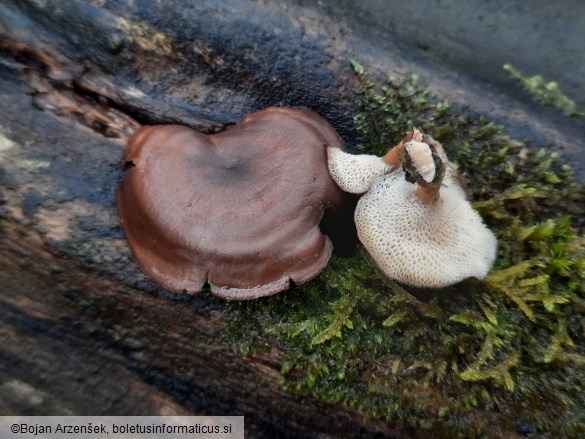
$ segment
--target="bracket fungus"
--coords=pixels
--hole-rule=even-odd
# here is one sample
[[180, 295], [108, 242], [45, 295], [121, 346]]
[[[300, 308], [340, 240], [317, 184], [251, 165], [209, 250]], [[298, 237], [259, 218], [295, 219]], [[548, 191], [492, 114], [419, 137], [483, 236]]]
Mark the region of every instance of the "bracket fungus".
[[467, 200], [456, 166], [449, 161], [441, 144], [415, 128], [405, 136], [403, 140], [383, 157], [367, 155], [352, 155], [334, 147], [328, 147], [328, 164], [331, 176], [342, 189], [349, 192], [364, 194], [359, 200], [354, 217], [359, 238], [381, 270], [390, 278], [417, 287], [442, 288], [471, 277], [485, 278], [495, 260], [497, 241]]
[[347, 196], [333, 181], [328, 173], [325, 144], [344, 147], [338, 135], [324, 118], [308, 110], [272, 107], [247, 116], [238, 124], [223, 132], [207, 135], [187, 127], [175, 125], [143, 127], [131, 137], [122, 161], [127, 169], [117, 194], [117, 204], [122, 224], [131, 249], [146, 273], [163, 286], [173, 291], [199, 292], [207, 281], [213, 294], [231, 300], [245, 300], [273, 294], [288, 288], [291, 280], [299, 284], [317, 276], [329, 260], [332, 250], [331, 240], [320, 231], [319, 225], [326, 209], [341, 209]]

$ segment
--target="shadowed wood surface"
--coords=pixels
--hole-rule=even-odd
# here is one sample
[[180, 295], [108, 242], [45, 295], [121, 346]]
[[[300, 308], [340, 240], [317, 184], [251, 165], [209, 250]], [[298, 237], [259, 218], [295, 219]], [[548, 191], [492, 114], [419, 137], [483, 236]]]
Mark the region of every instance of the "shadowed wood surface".
[[122, 171], [117, 167], [128, 135], [143, 124], [181, 123], [210, 134], [239, 121], [245, 114], [272, 105], [308, 107], [326, 117], [351, 148], [355, 143], [353, 124], [357, 83], [346, 60], [357, 57], [379, 76], [419, 71], [436, 93], [459, 107], [472, 104], [472, 110], [492, 116], [541, 145], [565, 146], [565, 161], [578, 156], [583, 140], [568, 141], [577, 128], [556, 129], [554, 123], [480, 84], [419, 65], [394, 46], [378, 48], [342, 20], [333, 20], [321, 10], [272, 2], [203, 1], [187, 6], [182, 2], [62, 2], [7, 1], [0, 8], [0, 414], [56, 414], [214, 414], [245, 415], [248, 437], [409, 437], [413, 432], [397, 432], [342, 408], [284, 392], [279, 384], [282, 355], [276, 345], [270, 358], [243, 358], [233, 353], [222, 339], [227, 317], [221, 313], [217, 300], [206, 294], [195, 297], [170, 294], [146, 278], [132, 258], [120, 227], [115, 208], [115, 191]]

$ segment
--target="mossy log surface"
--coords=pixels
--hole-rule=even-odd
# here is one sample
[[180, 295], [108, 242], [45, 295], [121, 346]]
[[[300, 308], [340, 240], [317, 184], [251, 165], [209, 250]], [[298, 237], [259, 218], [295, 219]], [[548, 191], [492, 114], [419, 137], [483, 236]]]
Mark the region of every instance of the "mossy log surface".
[[209, 133], [238, 122], [245, 114], [272, 105], [305, 106], [324, 115], [353, 149], [356, 139], [353, 117], [357, 111], [356, 94], [359, 84], [347, 60], [357, 57], [375, 73], [400, 75], [417, 71], [428, 80], [430, 88], [456, 108], [471, 105], [473, 110], [500, 120], [538, 144], [566, 145], [564, 159], [583, 169], [578, 152], [584, 148], [582, 137], [571, 142], [573, 127], [558, 129], [547, 118], [518, 105], [513, 112], [505, 112], [513, 104], [495, 90], [485, 93], [480, 85], [418, 65], [395, 48], [378, 49], [346, 26], [309, 7], [273, 3], [205, 1], [188, 6], [183, 2], [133, 2], [133, 7], [119, 2], [66, 2], [7, 1], [0, 9], [0, 414], [61, 415], [75, 414], [120, 415], [189, 414], [245, 415], [248, 437], [410, 437], [414, 432], [396, 429], [385, 422], [366, 419], [356, 411], [285, 391], [280, 384], [285, 355], [275, 342], [270, 355], [238, 355], [223, 339], [228, 322], [223, 304], [206, 293], [196, 297], [173, 295], [146, 278], [133, 259], [120, 227], [115, 208], [115, 190], [122, 173], [118, 165], [128, 135], [143, 124], [181, 123]]

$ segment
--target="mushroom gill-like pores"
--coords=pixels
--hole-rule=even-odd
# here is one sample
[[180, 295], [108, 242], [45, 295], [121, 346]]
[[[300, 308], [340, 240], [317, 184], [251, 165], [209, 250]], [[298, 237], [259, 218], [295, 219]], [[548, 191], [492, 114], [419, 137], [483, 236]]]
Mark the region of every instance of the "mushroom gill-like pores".
[[206, 135], [187, 127], [175, 125], [145, 127], [136, 132], [130, 139], [122, 161], [127, 170], [117, 192], [118, 210], [128, 242], [138, 262], [153, 279], [170, 290], [197, 293], [208, 282], [213, 294], [232, 300], [249, 299], [273, 294], [288, 288], [291, 280], [298, 284], [305, 282], [316, 276], [326, 264], [332, 252], [332, 243], [318, 228], [325, 209], [341, 207], [346, 196], [331, 179], [327, 170], [325, 144], [344, 146], [334, 130], [319, 114], [306, 110], [273, 107], [249, 115], [238, 124], [218, 134]]
[[[370, 163], [368, 170], [362, 173], [370, 181], [367, 191], [359, 200], [355, 213], [355, 220], [359, 238], [376, 263], [389, 278], [417, 287], [442, 288], [472, 277], [481, 279], [487, 275], [495, 259], [497, 244], [495, 237], [485, 225], [477, 212], [471, 207], [459, 182], [456, 166], [449, 162], [443, 147], [429, 136], [416, 129], [407, 134], [404, 139], [385, 156], [376, 161], [372, 158], [355, 160]], [[363, 190], [363, 186], [356, 184], [355, 169], [350, 169], [352, 162], [347, 153], [330, 149], [328, 150], [329, 166], [333, 179], [343, 188], [351, 187]], [[373, 177], [372, 167], [378, 170], [378, 175]], [[382, 163], [387, 165], [386, 172], [382, 172]]]

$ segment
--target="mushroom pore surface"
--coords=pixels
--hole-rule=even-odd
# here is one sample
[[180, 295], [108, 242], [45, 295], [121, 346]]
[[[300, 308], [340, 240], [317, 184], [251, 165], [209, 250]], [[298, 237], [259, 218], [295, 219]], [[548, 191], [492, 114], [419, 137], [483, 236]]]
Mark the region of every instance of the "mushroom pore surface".
[[377, 264], [388, 277], [416, 287], [442, 288], [472, 277], [483, 279], [492, 267], [496, 254], [497, 242], [495, 237], [466, 199], [466, 195], [457, 180], [456, 169], [448, 165], [438, 199], [431, 203], [422, 203], [416, 193], [417, 185], [406, 180], [404, 171], [400, 169], [376, 181], [365, 195], [359, 201], [354, 215], [359, 238]]
[[355, 194], [362, 194], [366, 192], [375, 180], [391, 171], [391, 167], [387, 164], [379, 157], [372, 155], [355, 155], [347, 153], [336, 147], [327, 147], [328, 161], [328, 166], [330, 174], [333, 179], [339, 186], [344, 191]]
[[491, 268], [496, 256], [497, 242], [493, 234], [483, 223], [481, 218], [468, 202], [465, 192], [460, 184], [456, 166], [449, 162], [442, 145], [415, 128], [406, 135], [403, 140], [382, 158], [366, 155], [351, 155], [335, 148], [328, 148], [328, 167], [333, 178], [342, 189], [351, 192], [365, 192], [358, 202], [354, 216], [358, 237], [381, 270], [390, 278], [418, 287], [441, 288], [454, 284], [470, 277], [484, 278]]
[[344, 194], [331, 179], [327, 169], [325, 145], [342, 146], [342, 142], [332, 127], [320, 116], [308, 110], [272, 107], [249, 115], [238, 124], [218, 134], [206, 135], [187, 127], [175, 125], [145, 127], [137, 131], [130, 139], [121, 163], [129, 164], [117, 194], [118, 210], [124, 230], [133, 253], [143, 268], [153, 279], [170, 290], [196, 293], [208, 282], [214, 294], [232, 300], [247, 299], [273, 294], [289, 287], [290, 280], [302, 283], [316, 276], [326, 264], [332, 251], [331, 241], [320, 232], [319, 223], [326, 208], [336, 208], [343, 204]]

